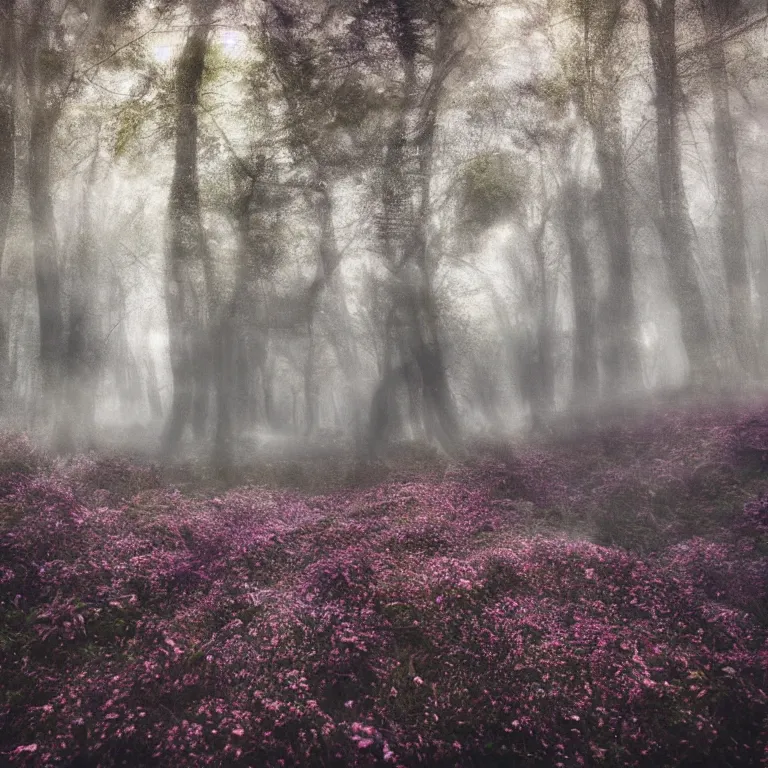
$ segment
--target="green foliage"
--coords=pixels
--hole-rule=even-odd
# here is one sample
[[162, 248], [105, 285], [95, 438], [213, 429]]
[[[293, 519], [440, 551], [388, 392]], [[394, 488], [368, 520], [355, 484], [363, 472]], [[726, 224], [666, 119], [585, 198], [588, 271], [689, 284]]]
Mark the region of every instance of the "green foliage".
[[509, 153], [496, 152], [479, 155], [469, 162], [464, 171], [461, 187], [461, 206], [466, 224], [477, 228], [486, 229], [516, 214], [522, 205], [527, 185], [526, 175], [517, 158]]
[[113, 151], [115, 157], [120, 158], [125, 156], [132, 143], [136, 140], [144, 126], [150, 117], [153, 110], [150, 102], [138, 99], [128, 101], [118, 114], [117, 126]]
[[235, 69], [235, 61], [227, 55], [224, 47], [220, 44], [216, 43], [208, 46], [205, 57], [205, 62], [202, 83], [204, 89], [213, 85], [219, 81], [225, 75], [229, 73], [233, 73]]

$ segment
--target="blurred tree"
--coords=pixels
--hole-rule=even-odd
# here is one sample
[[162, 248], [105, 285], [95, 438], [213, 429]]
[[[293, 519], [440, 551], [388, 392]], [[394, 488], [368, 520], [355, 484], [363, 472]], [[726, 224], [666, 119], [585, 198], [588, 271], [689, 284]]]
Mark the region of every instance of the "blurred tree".
[[[591, 130], [602, 187], [598, 209], [608, 241], [609, 251], [608, 273], [609, 277], [606, 312], [609, 319], [602, 330], [605, 343], [603, 354], [608, 390], [615, 394], [637, 387], [640, 381], [640, 366], [637, 311], [633, 283], [633, 257], [625, 159], [624, 134], [621, 117], [620, 92], [623, 73], [627, 66], [626, 42], [620, 36], [626, 0], [565, 0], [565, 10], [578, 33], [571, 48], [565, 51], [562, 62], [566, 78], [580, 115]], [[565, 94], [562, 89], [554, 89], [552, 96], [555, 100]], [[576, 198], [570, 197], [571, 211], [575, 213]]]
[[16, 44], [17, 26], [15, 0], [7, 0], [0, 8], [0, 414], [4, 414], [7, 407], [11, 386], [9, 360], [9, 335], [5, 285], [2, 273], [3, 260], [16, 180], [16, 114], [17, 48]]
[[317, 316], [321, 303], [325, 297], [325, 332], [331, 338], [345, 384], [348, 413], [355, 433], [359, 432], [362, 402], [360, 387], [359, 360], [346, 294], [339, 272], [342, 256], [338, 245], [334, 223], [333, 187], [335, 180], [351, 171], [349, 151], [344, 152], [342, 138], [349, 138], [354, 118], [365, 119], [366, 93], [362, 85], [362, 68], [349, 66], [346, 39], [337, 32], [339, 16], [351, 19], [342, 6], [331, 3], [319, 3], [310, 6], [285, 0], [270, 0], [270, 11], [264, 23], [266, 49], [279, 82], [286, 107], [287, 142], [297, 167], [306, 170], [305, 199], [314, 216], [319, 235], [317, 274], [309, 293], [308, 350], [304, 388], [307, 413], [306, 431], [312, 432], [316, 426], [316, 405], [313, 398], [315, 367], [314, 357], [318, 339]]
[[746, 5], [738, 0], [696, 0], [696, 6], [706, 34], [705, 54], [707, 78], [712, 98], [714, 119], [713, 124], [714, 145], [713, 150], [719, 209], [719, 236], [728, 294], [728, 314], [736, 352], [742, 368], [752, 376], [758, 373], [749, 274], [746, 249], [745, 215], [742, 182], [738, 159], [735, 128], [730, 103], [730, 87], [725, 40], [727, 33], [738, 25], [746, 13]]
[[202, 219], [198, 172], [198, 128], [200, 95], [209, 36], [217, 4], [193, 0], [190, 5], [191, 25], [175, 69], [175, 160], [167, 213], [166, 280], [166, 303], [168, 315], [171, 367], [173, 378], [173, 400], [163, 441], [165, 451], [169, 456], [176, 452], [186, 427], [192, 425], [196, 437], [202, 437], [207, 416], [210, 393], [210, 349], [208, 345], [209, 319], [209, 292], [212, 286], [210, 256]]
[[[21, 25], [20, 42], [20, 64], [24, 75], [29, 105], [29, 138], [27, 190], [33, 239], [33, 256], [39, 320], [39, 361], [42, 383], [43, 406], [40, 410], [49, 427], [57, 421], [64, 404], [67, 348], [69, 332], [79, 333], [77, 320], [73, 328], [65, 322], [66, 310], [63, 299], [59, 241], [54, 213], [53, 166], [55, 133], [65, 105], [81, 91], [87, 76], [114, 56], [113, 38], [120, 25], [138, 10], [139, 0], [90, 0], [76, 5], [62, 0], [31, 0], [15, 7]], [[75, 338], [68, 352], [73, 353], [81, 343]]]
[[704, 297], [699, 280], [692, 242], [693, 232], [683, 179], [681, 143], [679, 124], [682, 94], [678, 63], [679, 54], [676, 37], [677, 0], [641, 0], [644, 7], [648, 30], [650, 54], [654, 74], [657, 133], [657, 167], [661, 209], [659, 221], [671, 288], [679, 310], [683, 343], [688, 357], [690, 381], [697, 387], [716, 385], [720, 378], [713, 354], [713, 333]]
[[[392, 277], [390, 292], [389, 336], [382, 379], [373, 398], [369, 445], [374, 453], [386, 437], [388, 404], [393, 386], [401, 379], [413, 383], [418, 377], [426, 434], [438, 441], [446, 452], [455, 453], [459, 450], [459, 426], [455, 403], [449, 385], [433, 287], [428, 245], [428, 234], [434, 146], [438, 115], [446, 81], [462, 57], [461, 29], [468, 9], [465, 4], [449, 1], [408, 3], [403, 0], [370, 0], [361, 7], [379, 20], [395, 53], [400, 71], [400, 93], [388, 133], [381, 176], [381, 198], [378, 225], [384, 258]], [[419, 71], [424, 60], [426, 73]]]

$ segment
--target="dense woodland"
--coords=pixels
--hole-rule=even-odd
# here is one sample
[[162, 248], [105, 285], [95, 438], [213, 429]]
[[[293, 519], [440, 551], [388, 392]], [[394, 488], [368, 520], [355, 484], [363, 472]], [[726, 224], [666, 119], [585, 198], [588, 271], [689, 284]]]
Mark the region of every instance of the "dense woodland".
[[727, 0], [359, 0], [236, 2], [5, 0], [0, 43], [0, 373], [4, 422], [52, 439], [60, 453], [91, 447], [99, 431], [119, 424], [156, 440], [167, 457], [193, 445], [227, 464], [238, 444], [265, 435], [344, 438], [374, 457], [395, 440], [424, 438], [456, 456], [467, 434], [546, 427], [556, 413], [583, 418], [599, 407], [655, 390], [717, 391], [758, 387], [768, 375], [768, 252], [763, 213], [768, 203], [764, 169], [768, 107], [764, 6]]
[[223, 766], [234, 768], [766, 768], [768, 757], [768, 6], [741, 0], [0, 0], [0, 765], [81, 768]]

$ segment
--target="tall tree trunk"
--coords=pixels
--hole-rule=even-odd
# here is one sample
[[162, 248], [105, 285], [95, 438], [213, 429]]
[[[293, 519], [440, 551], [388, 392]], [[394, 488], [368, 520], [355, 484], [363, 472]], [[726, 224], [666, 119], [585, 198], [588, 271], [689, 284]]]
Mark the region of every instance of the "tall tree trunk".
[[643, 0], [649, 27], [650, 49], [656, 88], [657, 138], [657, 154], [661, 207], [661, 233], [664, 244], [670, 283], [680, 314], [682, 339], [688, 358], [691, 382], [695, 387], [718, 382], [718, 374], [713, 355], [713, 336], [704, 298], [698, 279], [697, 270], [692, 244], [692, 229], [683, 180], [679, 125], [680, 88], [675, 33], [676, 25], [675, 0], [661, 0], [660, 6], [653, 0]]
[[341, 260], [341, 254], [337, 242], [333, 218], [333, 204], [326, 171], [318, 155], [316, 159], [318, 170], [316, 175], [317, 187], [310, 195], [320, 230], [319, 250], [322, 285], [323, 291], [319, 291], [311, 311], [310, 324], [314, 323], [318, 304], [324, 300], [329, 304], [327, 330], [344, 378], [345, 398], [354, 434], [359, 432], [363, 395], [361, 391], [359, 371], [359, 356], [354, 336], [347, 298], [338, 270]]
[[15, 0], [7, 0], [0, 14], [0, 269], [1, 271], [15, 184], [15, 118], [16, 82], [17, 72], [15, 50], [15, 22], [13, 18], [15, 7]]
[[[264, 379], [267, 341], [267, 330], [263, 320], [264, 298], [259, 286], [265, 275], [265, 268], [271, 259], [268, 228], [262, 218], [271, 205], [259, 183], [267, 168], [263, 158], [258, 158], [253, 167], [241, 166], [248, 178], [247, 188], [238, 199], [235, 211], [235, 220], [238, 238], [237, 265], [234, 289], [228, 302], [216, 310], [217, 319], [213, 325], [213, 340], [214, 384], [217, 414], [214, 447], [214, 460], [221, 468], [232, 461], [232, 446], [236, 432], [241, 433], [256, 422], [258, 416], [254, 412], [258, 399], [255, 389], [255, 381], [257, 370]], [[273, 416], [267, 388], [265, 388], [265, 418], [269, 423]]]
[[9, 330], [8, 302], [7, 293], [2, 274], [2, 268], [15, 185], [15, 133], [16, 91], [15, 87], [17, 74], [15, 36], [16, 28], [14, 16], [15, 8], [15, 0], [7, 0], [0, 14], [0, 415], [7, 409], [10, 389]]
[[162, 420], [163, 412], [162, 399], [158, 382], [154, 358], [150, 351], [147, 355], [145, 363], [147, 373], [146, 386], [147, 397], [151, 416], [154, 422]]
[[311, 436], [314, 432], [317, 426], [317, 398], [315, 376], [316, 341], [315, 336], [315, 330], [311, 321], [308, 324], [307, 334], [308, 340], [308, 350], [304, 368], [304, 390], [305, 418], [304, 431], [306, 436]]
[[96, 376], [92, 319], [92, 300], [96, 282], [96, 245], [93, 228], [92, 213], [92, 198], [96, 177], [99, 153], [98, 142], [84, 184], [75, 251], [70, 270], [68, 320], [68, 330], [62, 365], [64, 396], [68, 408], [57, 415], [59, 419], [57, 442], [61, 452], [69, 452], [85, 445], [89, 440], [93, 425], [90, 418], [93, 414], [94, 386]]
[[166, 249], [166, 304], [168, 315], [171, 367], [174, 385], [172, 406], [163, 441], [166, 454], [171, 455], [177, 451], [187, 425], [194, 420], [198, 433], [204, 404], [202, 389], [208, 397], [207, 382], [202, 381], [201, 374], [206, 365], [206, 276], [207, 246], [201, 215], [198, 175], [198, 106], [208, 40], [208, 25], [200, 23], [191, 29], [177, 65], [176, 78], [175, 164], [168, 205], [168, 241]]
[[730, 107], [729, 84], [724, 45], [722, 37], [723, 29], [714, 12], [700, 5], [709, 40], [706, 48], [708, 60], [707, 74], [713, 101], [714, 162], [719, 204], [719, 235], [728, 295], [730, 325], [739, 362], [743, 369], [753, 376], [757, 373], [750, 285], [746, 249], [744, 204], [742, 182], [738, 162], [734, 125]]
[[599, 121], [592, 126], [596, 149], [596, 158], [602, 185], [599, 211], [609, 248], [607, 305], [610, 322], [604, 330], [605, 346], [604, 356], [607, 385], [614, 392], [633, 390], [641, 380], [641, 368], [638, 341], [638, 318], [633, 286], [632, 262], [633, 258], [621, 122], [617, 94], [611, 91], [604, 95]]
[[597, 394], [598, 376], [595, 318], [595, 292], [593, 275], [584, 234], [584, 212], [582, 200], [583, 192], [576, 181], [570, 181], [563, 190], [563, 219], [570, 260], [571, 285], [574, 325], [573, 374], [573, 403], [577, 410], [584, 408], [595, 401]]
[[548, 218], [544, 215], [533, 236], [533, 247], [539, 291], [535, 322], [535, 347], [533, 351], [534, 380], [535, 384], [531, 393], [531, 405], [532, 425], [533, 429], [540, 429], [545, 425], [554, 407], [555, 395], [555, 372], [553, 324], [554, 314], [552, 283], [551, 277], [546, 267], [546, 254], [544, 248], [544, 238]]
[[606, 0], [597, 4], [580, 2], [576, 11], [582, 22], [584, 59], [584, 84], [577, 101], [590, 128], [595, 146], [596, 160], [602, 185], [599, 213], [608, 244], [608, 277], [607, 304], [609, 323], [602, 329], [604, 341], [603, 357], [607, 390], [617, 394], [634, 389], [641, 380], [641, 368], [638, 341], [638, 318], [633, 288], [632, 251], [621, 111], [616, 72], [616, 33], [620, 24], [623, 0]]
[[[420, 104], [416, 104], [417, 84], [412, 22], [406, 6], [398, 4], [398, 45], [405, 75], [400, 110], [391, 130], [385, 159], [380, 232], [385, 256], [398, 279], [394, 295], [395, 328], [403, 335], [402, 342], [420, 373], [425, 422], [446, 452], [455, 454], [459, 449], [460, 433], [455, 403], [449, 387], [443, 348], [441, 344], [437, 308], [432, 288], [427, 246], [433, 149], [437, 115], [444, 81], [456, 61], [456, 53], [453, 47], [455, 28], [450, 20], [439, 23], [431, 80]], [[376, 421], [375, 410], [387, 397], [375, 397], [371, 417], [372, 431]], [[409, 132], [409, 118], [416, 121]]]
[[221, 470], [229, 470], [233, 460], [234, 359], [235, 349], [234, 318], [232, 312], [228, 311], [222, 316], [214, 330], [213, 343], [216, 408], [216, 429], [215, 433], [213, 463]]
[[765, 230], [763, 230], [760, 244], [755, 256], [753, 265], [755, 285], [758, 297], [758, 333], [757, 354], [760, 372], [765, 378], [768, 374], [768, 240]]
[[[437, 438], [446, 451], [454, 454], [458, 449], [460, 430], [456, 406], [449, 386], [444, 351], [440, 338], [440, 328], [437, 306], [432, 285], [432, 273], [428, 258], [428, 229], [431, 206], [431, 187], [436, 121], [441, 85], [434, 85], [432, 89], [435, 93], [432, 99], [427, 99], [419, 119], [420, 133], [415, 143], [419, 162], [419, 205], [413, 230], [413, 258], [418, 268], [419, 284], [413, 305], [413, 312], [418, 333], [415, 359], [421, 375], [426, 426]], [[449, 45], [444, 32], [439, 30], [436, 57], [436, 67], [445, 66], [445, 59], [449, 53]]]
[[29, 196], [33, 242], [34, 271], [38, 302], [40, 351], [40, 363], [44, 402], [43, 411], [50, 416], [58, 410], [61, 380], [61, 362], [64, 339], [57, 240], [52, 193], [51, 155], [53, 135], [58, 117], [58, 110], [50, 108], [40, 103], [33, 103], [31, 113], [31, 128], [29, 152]]

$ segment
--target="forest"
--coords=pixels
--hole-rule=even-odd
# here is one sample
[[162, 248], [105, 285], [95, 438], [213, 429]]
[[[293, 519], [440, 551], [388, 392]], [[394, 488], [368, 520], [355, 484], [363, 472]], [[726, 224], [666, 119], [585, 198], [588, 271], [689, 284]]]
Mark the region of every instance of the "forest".
[[706, 768], [768, 766], [768, 59], [768, 5], [754, 0], [0, 0], [0, 764], [31, 766], [430, 766]]

